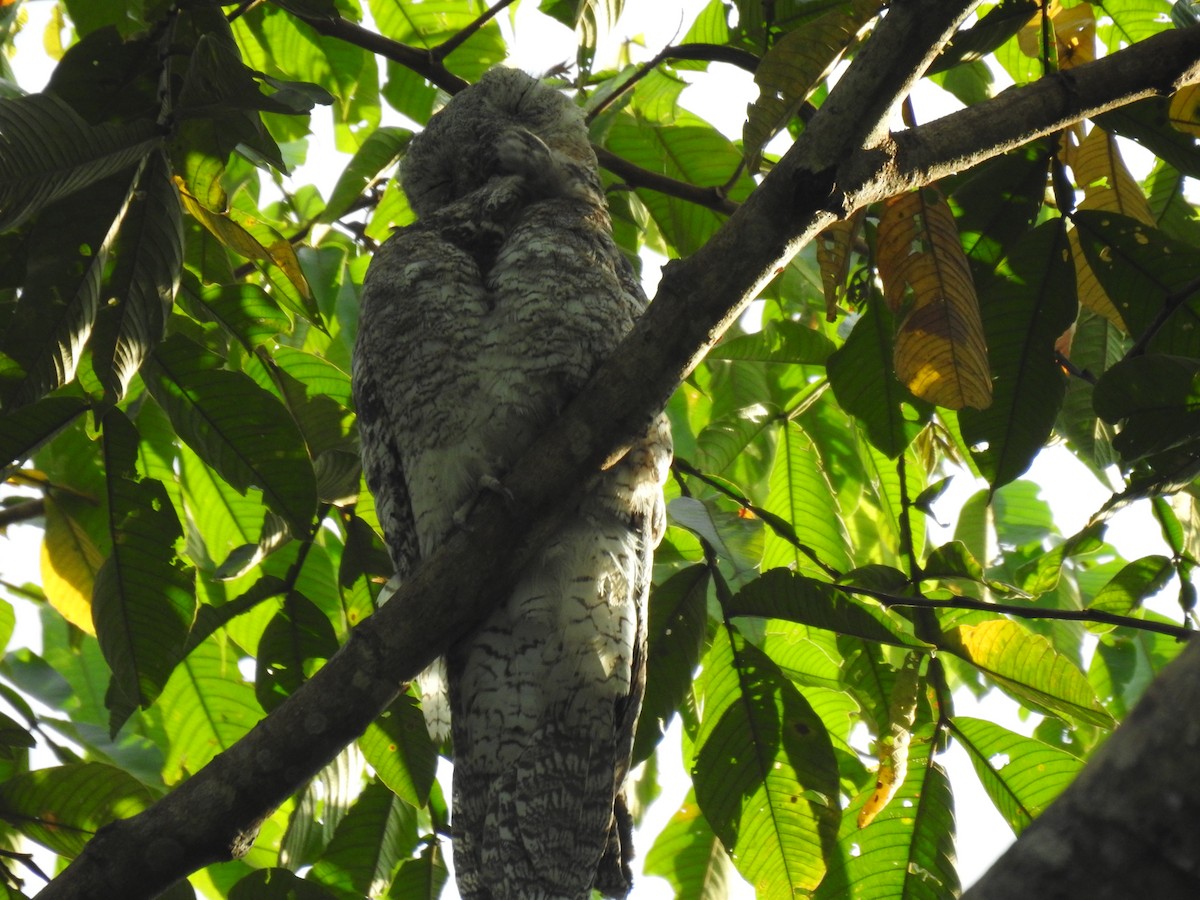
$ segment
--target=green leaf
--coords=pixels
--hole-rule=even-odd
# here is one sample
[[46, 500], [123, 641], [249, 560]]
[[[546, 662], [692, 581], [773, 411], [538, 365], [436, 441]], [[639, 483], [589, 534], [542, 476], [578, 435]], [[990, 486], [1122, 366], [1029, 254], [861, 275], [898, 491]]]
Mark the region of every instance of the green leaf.
[[1016, 244], [998, 271], [996, 279], [985, 283], [980, 301], [992, 373], [993, 402], [987, 410], [963, 409], [957, 413], [963, 434], [978, 467], [994, 489], [1021, 476], [1048, 439], [1065, 395], [1066, 379], [1055, 358], [1055, 342], [1076, 318], [1075, 277], [1062, 218], [1043, 223]]
[[653, 875], [666, 879], [674, 890], [675, 896], [707, 900], [726, 900], [732, 885], [732, 867], [728, 855], [708, 824], [696, 802], [694, 792], [689, 790], [687, 798], [656, 839], [645, 858], [644, 870], [647, 875]]
[[[176, 541], [183, 536], [179, 521], [160, 481], [139, 476], [136, 466], [138, 434], [121, 410], [111, 409], [103, 419], [103, 452], [107, 477], [109, 528], [112, 538], [112, 554], [97, 573], [91, 609], [98, 639], [114, 676], [109, 690], [123, 695], [124, 700], [146, 707], [154, 702], [181, 656], [196, 610], [192, 571], [176, 557]], [[114, 733], [121, 723], [114, 720]]]
[[782, 619], [872, 641], [900, 646], [924, 646], [912, 634], [908, 624], [878, 608], [856, 601], [834, 586], [802, 575], [787, 568], [776, 568], [767, 571], [737, 592], [723, 612], [729, 617], [748, 616]]
[[338, 895], [325, 889], [319, 885], [299, 877], [288, 869], [277, 867], [254, 870], [236, 883], [229, 891], [229, 900], [337, 900]]
[[403, 693], [367, 729], [358, 742], [367, 761], [375, 770], [378, 777], [394, 792], [412, 806], [419, 808], [427, 805], [437, 766], [437, 751], [430, 739], [423, 715], [415, 698], [409, 693]]
[[[812, 440], [795, 421], [788, 421], [782, 428], [771, 473], [769, 498], [766, 509], [794, 525], [797, 540], [825, 566], [844, 572], [851, 567], [850, 551], [845, 526], [831, 497], [835, 495], [822, 467], [822, 461]], [[763, 570], [780, 566], [793, 566], [806, 573], [823, 575], [826, 571], [811, 559], [809, 554], [773, 533], [768, 533], [762, 564]]]
[[772, 661], [734, 632], [721, 628], [704, 663], [701, 687], [703, 716], [697, 733], [693, 777], [697, 800], [712, 828], [731, 854], [740, 872], [756, 889], [760, 898], [792, 898], [797, 891], [814, 889], [825, 874], [825, 855], [834, 840], [839, 819], [837, 763], [824, 724], [802, 695], [780, 672]]
[[99, 309], [103, 274], [113, 244], [130, 205], [137, 177], [131, 172], [123, 172], [95, 185], [87, 192], [62, 199], [48, 207], [32, 229], [25, 281], [17, 308], [0, 337], [0, 351], [19, 366], [20, 372], [5, 373], [0, 385], [5, 405], [15, 406], [30, 402], [72, 380], [85, 344], [90, 338]]
[[408, 807], [380, 781], [371, 781], [363, 791], [354, 805], [339, 824], [333, 839], [323, 855], [312, 867], [307, 877], [348, 899], [369, 896], [373, 885], [387, 882], [396, 864], [408, 855], [416, 843], [416, 812]]
[[215, 756], [244, 736], [262, 715], [252, 687], [242, 679], [237, 666], [237, 654], [227, 642], [214, 637], [201, 643], [175, 668], [159, 699], [163, 724], [169, 744], [163, 770], [164, 780], [169, 784], [177, 783], [187, 773], [196, 773]]
[[867, 440], [889, 459], [896, 459], [928, 421], [932, 410], [931, 406], [915, 397], [896, 377], [892, 366], [894, 322], [881, 297], [877, 302], [870, 302], [843, 345], [829, 357], [827, 369], [830, 383], [838, 403], [865, 427]]
[[1083, 768], [1083, 761], [1072, 755], [1035, 739], [1016, 734], [990, 721], [958, 716], [950, 722], [951, 732], [967, 753], [983, 786], [1001, 814], [1018, 835], [1052, 802]]
[[152, 154], [140, 175], [116, 245], [117, 265], [106, 287], [108, 302], [100, 307], [92, 340], [93, 367], [109, 398], [114, 401], [122, 397], [144, 358], [164, 336], [167, 317], [179, 284], [183, 253], [182, 213], [178, 192], [171, 178], [168, 161], [162, 151]]
[[0, 99], [0, 191], [0, 232], [13, 228], [54, 200], [68, 196], [138, 162], [160, 144], [161, 137], [154, 121], [144, 120], [91, 127], [65, 103], [53, 95], [42, 93], [11, 99]]
[[1005, 619], [992, 619], [976, 625], [961, 625], [945, 633], [946, 649], [975, 666], [1023, 704], [1062, 717], [1069, 721], [1110, 728], [1115, 724], [1111, 717], [1100, 705], [1086, 678], [1069, 658], [1058, 653], [1048, 639], [1029, 631], [1016, 622]]
[[314, 674], [338, 649], [337, 637], [327, 616], [310, 599], [295, 591], [289, 591], [282, 606], [265, 629], [259, 642], [256, 657], [256, 696], [265, 711], [270, 712]]
[[148, 390], [167, 412], [180, 437], [227, 482], [242, 493], [252, 485], [260, 488], [269, 507], [286, 521], [295, 536], [305, 536], [312, 530], [316, 501], [315, 475], [294, 420], [274, 396], [255, 385], [246, 375], [222, 369], [222, 359], [181, 335], [173, 335], [160, 345], [142, 368]]
[[[1175, 574], [1175, 568], [1170, 558], [1159, 555], [1150, 555], [1126, 564], [1096, 595], [1087, 608], [1123, 615], [1135, 614], [1142, 606], [1145, 601], [1161, 590]], [[1092, 625], [1093, 630], [1109, 631], [1116, 626]]]
[[687, 528], [709, 543], [721, 557], [731, 562], [739, 571], [756, 568], [762, 556], [762, 534], [761, 523], [743, 518], [718, 508], [714, 502], [707, 503], [688, 497], [675, 497], [668, 505], [669, 518], [674, 524]]
[[418, 857], [405, 860], [401, 863], [387, 894], [388, 900], [438, 900], [449, 879], [449, 871], [443, 858], [440, 842], [434, 840], [425, 846]]
[[677, 573], [664, 583], [651, 588], [647, 634], [646, 691], [636, 731], [633, 753], [634, 765], [650, 757], [674, 716], [691, 690], [692, 682], [703, 651], [707, 620], [708, 567], [696, 564]]
[[215, 322], [228, 335], [241, 343], [250, 352], [289, 329], [290, 320], [259, 285], [248, 283], [232, 285], [210, 285], [203, 288], [190, 273], [185, 272], [179, 297], [180, 305], [194, 318], [202, 322]]
[[784, 320], [768, 322], [761, 331], [721, 341], [706, 356], [707, 360], [723, 359], [778, 363], [792, 365], [822, 365], [835, 349], [832, 341], [819, 331], [797, 322]]
[[1126, 461], [1131, 461], [1189, 443], [1200, 437], [1200, 360], [1176, 356], [1152, 354], [1128, 358], [1112, 367], [1096, 385], [1094, 402], [1097, 414], [1110, 423], [1121, 423], [1121, 430], [1112, 443]]
[[[649, 121], [626, 114], [616, 116], [607, 137], [607, 149], [634, 164], [653, 172], [703, 187], [723, 187], [739, 172], [742, 161], [741, 151], [707, 123], [688, 112], [680, 110], [669, 125]], [[639, 188], [636, 193], [650, 212], [663, 235], [682, 257], [697, 251], [722, 223], [723, 217], [697, 204], [671, 197], [660, 192]], [[740, 201], [748, 195], [754, 184], [743, 172], [728, 192], [729, 199]]]
[[379, 128], [368, 136], [338, 180], [331, 193], [326, 207], [318, 220], [324, 222], [333, 222], [345, 215], [360, 197], [367, 186], [382, 171], [394, 163], [403, 153], [412, 137], [412, 132], [407, 129], [389, 126]]
[[1079, 210], [1072, 217], [1088, 264], [1109, 297], [1113, 299], [1134, 340], [1146, 337], [1146, 349], [1158, 353], [1200, 357], [1200, 334], [1194, 324], [1200, 312], [1200, 299], [1189, 286], [1200, 276], [1200, 263], [1192, 246], [1171, 239], [1159, 230], [1132, 218], [1099, 210]]
[[920, 898], [924, 900], [950, 900], [960, 895], [960, 887], [955, 866], [955, 828], [953, 800], [946, 772], [932, 757], [934, 725], [927, 725], [914, 730], [908, 751], [906, 779], [898, 792], [864, 829], [856, 826], [857, 813], [873, 792], [873, 784], [846, 809], [839, 837], [840, 858], [831, 869], [830, 875], [813, 896], [818, 900], [841, 900], [845, 898]]
[[87, 762], [41, 769], [17, 775], [0, 785], [0, 817], [18, 825], [23, 834], [67, 858], [73, 858], [81, 852], [91, 836], [103, 826], [117, 819], [131, 817], [149, 806], [155, 799], [147, 787], [119, 768], [96, 762]]
[[0, 469], [6, 468], [11, 464], [18, 464], [31, 457], [40, 447], [73, 422], [88, 408], [88, 404], [81, 396], [64, 393], [46, 397], [34, 403], [5, 414], [0, 420]]

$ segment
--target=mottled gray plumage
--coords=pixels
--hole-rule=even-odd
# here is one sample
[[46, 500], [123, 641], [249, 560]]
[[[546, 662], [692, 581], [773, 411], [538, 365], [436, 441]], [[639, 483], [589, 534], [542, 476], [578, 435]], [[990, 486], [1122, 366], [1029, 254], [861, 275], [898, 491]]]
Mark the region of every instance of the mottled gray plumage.
[[[507, 471], [629, 330], [647, 302], [631, 267], [613, 241], [597, 168], [580, 111], [568, 99], [519, 71], [496, 69], [454, 98], [413, 142], [403, 167], [403, 185], [419, 221], [395, 234], [376, 254], [366, 277], [354, 364], [354, 380], [366, 476], [399, 578], [442, 543], [478, 492]], [[623, 460], [595, 479], [564, 526], [533, 557], [514, 590], [476, 632], [450, 649], [446, 658], [455, 760], [452, 827], [459, 889], [467, 899], [586, 898], [593, 887], [615, 897], [629, 891], [629, 828], [620, 789], [627, 771], [644, 676], [645, 612], [652, 553], [664, 530], [662, 486], [672, 450], [666, 419], [660, 416]]]

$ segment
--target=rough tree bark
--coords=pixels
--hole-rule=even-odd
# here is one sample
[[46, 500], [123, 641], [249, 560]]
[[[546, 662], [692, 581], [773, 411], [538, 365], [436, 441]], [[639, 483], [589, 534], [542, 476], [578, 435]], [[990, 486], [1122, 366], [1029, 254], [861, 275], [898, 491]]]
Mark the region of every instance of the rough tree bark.
[[670, 263], [648, 313], [580, 396], [504, 481], [512, 501], [484, 497], [467, 524], [387, 605], [354, 631], [346, 646], [311, 680], [231, 748], [144, 813], [106, 826], [40, 896], [49, 900], [99, 900], [149, 898], [203, 865], [237, 856], [249, 847], [259, 823], [365, 729], [396, 694], [399, 683], [411, 678], [481, 617], [520, 560], [513, 558], [521, 541], [552, 522], [553, 502], [622, 450], [622, 436], [637, 433], [774, 273], [824, 227], [856, 208], [974, 164], [1074, 121], [1146, 96], [1168, 93], [1200, 76], [1200, 29], [1166, 33], [1093, 63], [901, 135], [887, 136], [887, 118], [978, 0], [896, 0], [793, 148], [704, 248], [687, 260]]

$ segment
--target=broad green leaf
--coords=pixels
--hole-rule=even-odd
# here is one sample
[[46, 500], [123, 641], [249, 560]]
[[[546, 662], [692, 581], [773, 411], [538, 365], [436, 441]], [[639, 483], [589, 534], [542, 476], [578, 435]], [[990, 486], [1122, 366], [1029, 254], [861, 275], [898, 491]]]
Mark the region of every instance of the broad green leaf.
[[361, 897], [374, 895], [387, 883], [396, 864], [409, 855], [416, 842], [416, 812], [406, 805], [380, 781], [371, 781], [363, 791], [354, 805], [339, 824], [332, 841], [320, 859], [314, 864], [307, 877], [344, 897]]
[[916, 398], [896, 377], [890, 363], [893, 353], [893, 317], [880, 300], [869, 304], [842, 347], [833, 353], [828, 361], [829, 382], [842, 409], [856, 417], [865, 429], [867, 440], [889, 459], [895, 459], [926, 424], [931, 412], [929, 404]]
[[992, 405], [986, 409], [962, 409], [958, 414], [963, 436], [972, 451], [976, 464], [994, 488], [1019, 478], [1048, 439], [1066, 390], [1066, 379], [1055, 359], [1055, 343], [1075, 319], [1074, 280], [1062, 218], [1040, 225], [1017, 244], [984, 289], [981, 304], [992, 375]]
[[1200, 361], [1182, 356], [1150, 354], [1127, 358], [1113, 366], [1096, 385], [1094, 401], [1097, 414], [1109, 423], [1122, 425], [1112, 444], [1125, 460], [1130, 461], [1187, 444], [1200, 436]]
[[246, 349], [251, 351], [289, 329], [290, 319], [271, 299], [260, 285], [248, 283], [233, 285], [211, 285], [203, 288], [190, 273], [185, 272], [179, 299], [180, 305], [194, 318], [203, 322], [215, 322], [231, 337], [239, 341]]
[[[1123, 629], [1102, 635], [1088, 670], [1088, 678], [1105, 707], [1122, 719], [1141, 697], [1157, 672], [1176, 657], [1186, 645], [1170, 636], [1146, 631]], [[1149, 611], [1145, 617], [1164, 623], [1170, 621]]]
[[417, 857], [405, 860], [400, 865], [389, 889], [387, 896], [390, 900], [438, 900], [449, 879], [449, 872], [442, 855], [441, 844], [435, 840], [428, 843]]
[[430, 739], [423, 715], [413, 695], [409, 693], [402, 693], [379, 718], [372, 723], [359, 741], [363, 754], [381, 780], [402, 799], [414, 807], [420, 808], [427, 805], [437, 766], [437, 751]]
[[744, 877], [754, 885], [760, 898], [792, 898], [797, 891], [814, 889], [825, 874], [825, 855], [833, 843], [839, 817], [837, 764], [822, 721], [800, 693], [763, 654], [738, 635], [721, 628], [704, 663], [701, 687], [703, 709], [692, 772], [697, 802]]
[[708, 568], [697, 565], [684, 569], [651, 590], [647, 631], [646, 691], [636, 731], [633, 753], [634, 764], [650, 757], [674, 716], [689, 693], [703, 650], [707, 622]]
[[229, 891], [229, 900], [337, 900], [338, 895], [311, 881], [301, 878], [286, 868], [278, 867], [255, 870], [238, 881]]
[[137, 176], [130, 170], [108, 178], [85, 193], [68, 196], [50, 205], [36, 222], [31, 234], [25, 282], [17, 307], [0, 336], [0, 363], [5, 356], [17, 365], [16, 371], [0, 373], [0, 403], [10, 407], [30, 402], [72, 380], [85, 345], [91, 335], [100, 306], [103, 274], [113, 245], [131, 202]]
[[35, 403], [5, 414], [0, 420], [0, 470], [6, 469], [11, 464], [18, 464], [29, 458], [46, 442], [52, 439], [58, 432], [72, 423], [87, 407], [87, 402], [80, 396], [65, 393], [46, 397]]
[[123, 413], [113, 408], [103, 418], [103, 451], [107, 477], [109, 526], [114, 550], [96, 575], [92, 609], [96, 635], [114, 676], [110, 691], [121, 693], [125, 700], [147, 708], [155, 700], [181, 656], [196, 609], [192, 570], [176, 557], [176, 543], [183, 532], [161, 482], [140, 476], [136, 467], [138, 434]]
[[196, 773], [215, 756], [244, 736], [262, 715], [252, 687], [243, 680], [238, 669], [237, 653], [229, 643], [213, 637], [199, 644], [175, 669], [162, 692], [158, 703], [169, 744], [163, 772], [164, 781], [174, 785], [187, 774]]
[[412, 132], [407, 129], [389, 126], [379, 128], [368, 137], [356, 153], [334, 187], [320, 221], [332, 223], [347, 213], [361, 196], [366, 188], [382, 171], [390, 166], [401, 156], [412, 137]]
[[695, 900], [726, 900], [731, 887], [732, 866], [728, 854], [709, 826], [696, 801], [693, 791], [689, 791], [687, 798], [659, 835], [646, 855], [644, 867], [646, 874], [658, 876], [668, 881], [677, 897], [695, 898]]
[[161, 141], [161, 134], [153, 121], [146, 120], [90, 126], [63, 101], [51, 94], [41, 93], [10, 99], [0, 99], [0, 206], [0, 231], [10, 230], [52, 201], [68, 196], [136, 163], [149, 154]]
[[167, 412], [181, 438], [236, 489], [243, 492], [253, 485], [260, 488], [270, 508], [285, 519], [297, 537], [310, 533], [316, 504], [315, 476], [296, 425], [284, 407], [273, 396], [255, 385], [245, 374], [224, 370], [220, 358], [180, 335], [173, 335], [161, 344], [144, 366], [143, 376], [152, 395]]
[[675, 524], [685, 527], [709, 543], [717, 553], [741, 571], [755, 569], [762, 557], [762, 530], [760, 521], [745, 519], [718, 508], [714, 501], [706, 503], [687, 497], [675, 497], [668, 505], [669, 518]]
[[1114, 721], [1099, 703], [1085, 676], [1067, 657], [1058, 653], [1047, 639], [1029, 631], [1014, 621], [994, 618], [976, 625], [961, 625], [945, 633], [946, 649], [973, 665], [1025, 705], [1057, 715], [1070, 721], [1111, 729]]
[[17, 775], [0, 785], [0, 817], [19, 824], [23, 834], [69, 859], [79, 854], [91, 836], [103, 826], [117, 819], [131, 817], [147, 807], [155, 800], [149, 789], [123, 770], [96, 761], [41, 769]]
[[742, 360], [777, 363], [792, 365], [822, 365], [834, 350], [834, 344], [821, 332], [792, 321], [771, 321], [766, 324], [762, 331], [721, 341], [708, 354], [706, 359]]
[[44, 498], [45, 527], [41, 548], [41, 565], [42, 589], [48, 602], [69, 622], [89, 634], [96, 634], [92, 619], [92, 601], [95, 578], [104, 561], [103, 555], [87, 532], [51, 494]]
[[285, 598], [282, 606], [267, 626], [259, 642], [256, 655], [256, 696], [265, 711], [270, 712], [314, 674], [338, 649], [337, 637], [328, 618], [303, 594], [292, 590]]
[[179, 284], [183, 252], [182, 214], [178, 192], [170, 176], [165, 155], [155, 151], [142, 170], [116, 246], [117, 265], [105, 288], [110, 300], [100, 307], [91, 343], [93, 354], [92, 365], [109, 398], [115, 401], [123, 395], [146, 355], [164, 336], [167, 317]]
[[[737, 179], [727, 192], [730, 199], [741, 200], [749, 193], [753, 183], [743, 174], [738, 175], [742, 157], [737, 148], [705, 122], [688, 112], [680, 110], [669, 125], [649, 121], [626, 114], [615, 117], [606, 142], [607, 149], [642, 168], [699, 186], [718, 188], [724, 193], [726, 184], [737, 175]], [[661, 232], [681, 256], [695, 252], [721, 224], [723, 216], [697, 205], [653, 191], [638, 188], [638, 195], [649, 210]]]
[[[1066, 438], [1069, 447], [1089, 468], [1099, 473], [1118, 462], [1118, 456], [1112, 445], [1115, 429], [1098, 417], [1094, 408], [1094, 385], [1081, 378], [1068, 378], [1066, 393], [1055, 430]], [[1128, 342], [1119, 328], [1090, 310], [1081, 310], [1071, 342], [1069, 357], [1072, 364], [1099, 377], [1120, 360], [1128, 348]]]
[[[456, 0], [434, 0], [413, 4], [394, 3], [389, 0], [369, 0], [367, 4], [381, 34], [397, 41], [424, 49], [431, 49], [451, 38], [474, 21], [483, 10], [481, 6]], [[496, 22], [492, 19], [475, 32], [446, 58], [446, 65], [456, 74], [472, 83], [478, 80], [487, 69], [503, 60], [507, 49]], [[388, 69], [389, 82], [395, 80], [397, 70], [409, 72], [406, 68], [389, 64]], [[392, 91], [385, 87], [385, 95], [392, 97]], [[398, 110], [409, 113], [403, 106], [396, 106]], [[416, 80], [419, 84], [423, 79], [417, 74]]]
[[1055, 798], [1075, 777], [1083, 767], [1083, 761], [1063, 751], [1037, 740], [1014, 733], [993, 722], [958, 715], [951, 720], [950, 729], [955, 738], [966, 751], [980, 780], [996, 807], [1016, 834], [1020, 834]]
[[793, 566], [808, 574], [825, 574], [825, 570], [810, 558], [810, 552], [825, 566], [843, 572], [852, 567], [845, 526], [831, 498], [833, 491], [822, 467], [821, 459], [810, 437], [792, 420], [782, 427], [771, 475], [769, 500], [765, 505], [766, 509], [794, 525], [796, 538], [808, 551], [804, 551], [773, 533], [767, 534], [762, 566], [763, 570], [781, 566]]
[[[1175, 567], [1167, 556], [1151, 555], [1126, 564], [1096, 595], [1087, 608], [1122, 615], [1135, 615], [1145, 601], [1162, 589], [1175, 573]], [[1107, 631], [1116, 626], [1092, 625], [1093, 630]]]
[[737, 592], [724, 612], [728, 617], [747, 616], [784, 619], [813, 627], [855, 636], [868, 640], [901, 646], [922, 646], [906, 623], [877, 608], [855, 600], [834, 586], [802, 575], [787, 568], [775, 568], [767, 571]]
[[1080, 210], [1072, 217], [1089, 267], [1114, 303], [1134, 340], [1145, 337], [1147, 349], [1153, 352], [1186, 356], [1200, 356], [1200, 335], [1191, 325], [1200, 309], [1200, 299], [1187, 288], [1200, 274], [1200, 264], [1192, 247], [1171, 239], [1157, 229], [1131, 218], [1107, 211]]
[[909, 746], [906, 780], [888, 805], [863, 829], [856, 827], [857, 814], [873, 791], [873, 786], [861, 795], [845, 810], [838, 842], [839, 855], [827, 878], [813, 896], [819, 900], [872, 900], [876, 898], [905, 898], [909, 900], [950, 900], [960, 895], [960, 886], [955, 866], [955, 811], [949, 782], [943, 767], [931, 758], [935, 726], [925, 725], [914, 732]]
[[1007, 253], [1012, 245], [1033, 227], [1044, 202], [1048, 177], [1049, 157], [1044, 146], [1031, 145], [988, 160], [945, 182], [950, 204], [955, 211], [957, 227], [964, 250], [977, 277], [990, 273]]
[[310, 864], [323, 853], [341, 820], [349, 810], [361, 789], [363, 759], [356, 744], [351, 744], [340, 753], [325, 767], [297, 794], [279, 850], [279, 862], [294, 869]]

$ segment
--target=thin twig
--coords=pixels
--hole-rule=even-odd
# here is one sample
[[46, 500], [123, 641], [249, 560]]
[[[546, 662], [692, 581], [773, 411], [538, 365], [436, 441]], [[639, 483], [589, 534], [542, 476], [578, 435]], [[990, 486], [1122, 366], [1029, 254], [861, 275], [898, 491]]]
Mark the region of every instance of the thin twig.
[[737, 203], [729, 199], [719, 187], [701, 187], [644, 169], [616, 155], [607, 149], [593, 145], [599, 164], [604, 168], [623, 179], [630, 187], [650, 189], [707, 208], [724, 215], [731, 215], [738, 207]]
[[1088, 622], [1131, 628], [1163, 634], [1182, 640], [1188, 640], [1198, 632], [1187, 627], [1124, 616], [1092, 609], [1066, 610], [987, 602], [967, 597], [957, 597], [952, 600], [934, 600], [923, 597], [902, 596], [851, 585], [835, 584], [830, 586], [849, 594], [870, 597], [886, 607], [906, 607], [926, 609], [975, 610], [1009, 615], [1020, 618], [1039, 620], [1043, 619]]
[[443, 60], [464, 43], [497, 14], [505, 8], [512, 4], [515, 0], [500, 0], [490, 8], [454, 35], [433, 49], [432, 55], [439, 62]]

